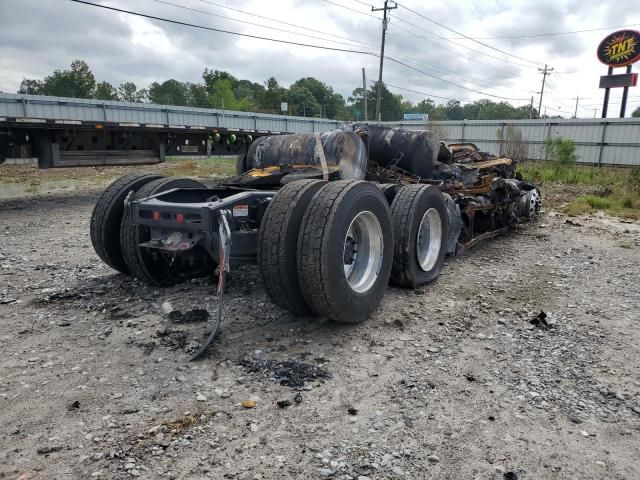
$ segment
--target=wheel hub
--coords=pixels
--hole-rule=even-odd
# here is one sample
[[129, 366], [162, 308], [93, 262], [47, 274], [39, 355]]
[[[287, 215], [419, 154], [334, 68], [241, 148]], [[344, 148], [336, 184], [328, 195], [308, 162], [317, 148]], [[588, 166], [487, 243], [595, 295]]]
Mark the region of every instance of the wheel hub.
[[441, 248], [443, 231], [440, 215], [435, 208], [429, 208], [424, 214], [419, 225], [416, 242], [416, 251], [417, 259], [421, 269], [426, 272], [432, 270], [436, 264], [438, 260]]
[[358, 293], [364, 293], [372, 287], [377, 278], [382, 265], [383, 245], [382, 228], [376, 216], [372, 212], [366, 211], [358, 214], [352, 221], [345, 236], [343, 244], [343, 264], [345, 276], [350, 287]]

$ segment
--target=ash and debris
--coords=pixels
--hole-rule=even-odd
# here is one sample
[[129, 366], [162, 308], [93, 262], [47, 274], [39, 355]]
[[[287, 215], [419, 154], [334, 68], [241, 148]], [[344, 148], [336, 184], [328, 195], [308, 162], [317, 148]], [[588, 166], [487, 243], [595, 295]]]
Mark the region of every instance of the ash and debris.
[[239, 362], [246, 371], [269, 379], [280, 385], [291, 387], [293, 389], [301, 389], [309, 385], [310, 383], [318, 381], [322, 383], [326, 380], [331, 378], [331, 374], [324, 366], [328, 361], [323, 358], [317, 358], [313, 359], [315, 364], [305, 361], [312, 354], [306, 352], [285, 360], [279, 360], [267, 358], [259, 351]]
[[415, 291], [388, 288], [380, 308], [366, 323], [342, 326], [319, 319], [295, 317], [273, 306], [264, 293], [254, 266], [235, 269], [228, 287], [222, 334], [202, 361], [187, 362], [206, 329], [206, 321], [171, 321], [164, 304], [187, 314], [197, 309], [216, 312], [215, 279], [200, 279], [169, 288], [152, 288], [108, 269], [92, 253], [87, 227], [95, 196], [75, 196], [30, 202], [17, 208], [0, 208], [0, 319], [0, 478], [38, 479], [42, 478], [153, 479], [202, 478], [252, 480], [295, 478], [354, 480], [448, 478], [503, 480], [636, 478], [640, 467], [640, 290], [640, 226], [586, 216], [567, 224], [565, 216], [546, 213], [538, 224], [480, 245], [461, 258], [449, 258], [439, 280]]

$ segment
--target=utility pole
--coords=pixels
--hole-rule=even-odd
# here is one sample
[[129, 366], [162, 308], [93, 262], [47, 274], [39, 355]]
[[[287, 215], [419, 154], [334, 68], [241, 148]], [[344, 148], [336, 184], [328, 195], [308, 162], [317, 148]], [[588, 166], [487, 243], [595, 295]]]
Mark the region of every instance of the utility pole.
[[595, 120], [597, 113], [597, 108], [594, 108], [594, 117], [593, 117]]
[[381, 122], [381, 115], [380, 111], [381, 107], [382, 82], [383, 74], [384, 51], [385, 45], [385, 39], [388, 22], [387, 13], [388, 10], [396, 9], [398, 5], [394, 2], [393, 8], [388, 6], [388, 0], [384, 0], [384, 8], [377, 8], [372, 7], [371, 11], [383, 11], [382, 32], [379, 72], [379, 76], [377, 88], [376, 111], [376, 121]]
[[532, 119], [533, 117], [533, 100], [534, 98], [532, 94], [529, 109], [529, 119]]
[[551, 74], [551, 72], [555, 69], [551, 68], [547, 68], [549, 67], [546, 63], [544, 69], [542, 69], [538, 68], [538, 71], [543, 74], [542, 86], [541, 89], [539, 103], [539, 107], [538, 111], [540, 111], [542, 107], [542, 103], [545, 84], [546, 78], [546, 76]]
[[364, 117], [363, 117], [365, 122], [368, 121], [368, 114], [367, 95], [367, 91], [366, 78], [365, 69], [363, 66], [362, 70], [363, 90], [363, 107]]
[[577, 118], [578, 105], [579, 101], [579, 96], [577, 96], [576, 99], [576, 103], [575, 107], [574, 118]]

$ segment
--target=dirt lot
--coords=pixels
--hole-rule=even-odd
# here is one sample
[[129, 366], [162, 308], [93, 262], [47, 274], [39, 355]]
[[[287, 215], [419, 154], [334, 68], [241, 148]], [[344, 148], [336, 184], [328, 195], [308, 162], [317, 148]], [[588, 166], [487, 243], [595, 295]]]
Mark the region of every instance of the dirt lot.
[[[87, 226], [96, 193], [74, 193], [48, 198], [5, 201], [0, 208], [0, 478], [40, 479], [65, 478], [411, 479], [638, 479], [640, 462], [640, 225], [601, 218], [571, 219], [549, 212], [535, 225], [520, 228], [511, 235], [479, 246], [464, 257], [449, 259], [439, 281], [415, 292], [389, 288], [378, 312], [362, 325], [340, 325], [314, 318], [294, 317], [269, 303], [254, 266], [235, 271], [230, 281], [222, 333], [205, 359], [188, 364], [188, 356], [205, 331], [205, 322], [175, 322], [162, 312], [164, 303], [184, 312], [199, 307], [215, 312], [214, 284], [209, 278], [166, 289], [149, 288], [109, 269], [92, 253]], [[545, 310], [550, 327], [529, 322]]]

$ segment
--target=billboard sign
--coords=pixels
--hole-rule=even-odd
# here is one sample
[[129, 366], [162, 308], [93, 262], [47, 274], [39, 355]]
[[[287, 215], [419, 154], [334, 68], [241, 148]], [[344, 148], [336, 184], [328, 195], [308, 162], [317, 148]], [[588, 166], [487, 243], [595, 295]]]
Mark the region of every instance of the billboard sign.
[[415, 121], [424, 121], [424, 122], [428, 121], [428, 114], [424, 113], [405, 113], [403, 114], [403, 118], [404, 120]]
[[602, 40], [597, 49], [597, 55], [599, 60], [606, 65], [614, 68], [626, 66], [634, 63], [640, 60], [640, 32], [633, 30], [621, 30], [608, 35]]
[[638, 78], [638, 73], [626, 73], [628, 74], [606, 75], [600, 77], [600, 81], [599, 88], [613, 88], [630, 87], [637, 86]]

